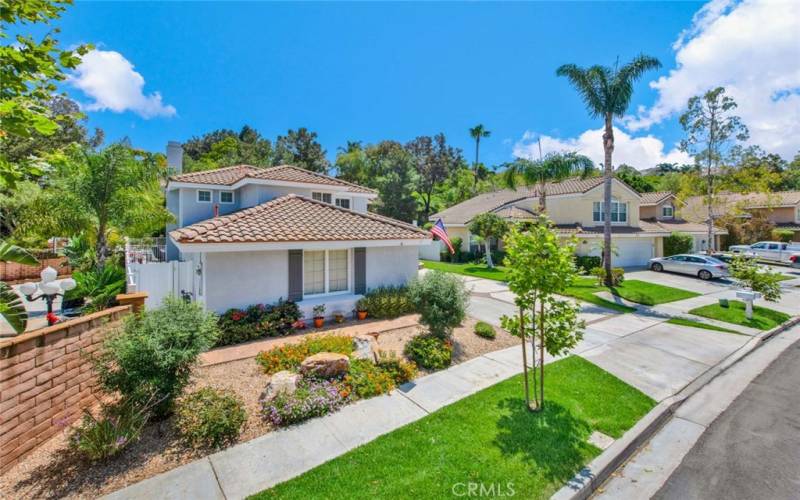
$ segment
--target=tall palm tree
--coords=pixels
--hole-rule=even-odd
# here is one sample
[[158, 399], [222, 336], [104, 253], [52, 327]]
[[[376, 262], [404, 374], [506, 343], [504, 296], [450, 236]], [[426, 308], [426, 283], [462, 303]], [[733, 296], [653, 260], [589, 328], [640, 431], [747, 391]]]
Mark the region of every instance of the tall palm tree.
[[611, 193], [613, 173], [612, 158], [614, 147], [613, 118], [624, 116], [632, 97], [634, 82], [643, 76], [646, 71], [660, 68], [662, 63], [656, 58], [645, 55], [640, 55], [621, 67], [617, 63], [612, 67], [596, 65], [584, 69], [573, 64], [566, 64], [559, 67], [556, 72], [557, 75], [566, 77], [581, 96], [592, 118], [602, 117], [604, 121], [603, 143], [604, 151], [604, 249], [604, 265], [606, 277], [606, 285], [611, 285], [611, 257], [612, 253], [611, 236]]
[[595, 170], [594, 164], [588, 157], [572, 152], [567, 153], [549, 153], [542, 159], [533, 161], [519, 158], [514, 162], [508, 165], [503, 174], [503, 184], [512, 189], [516, 189], [520, 177], [526, 186], [536, 185], [539, 201], [539, 213], [544, 213], [546, 209], [546, 183], [551, 182], [559, 182], [569, 177], [578, 176], [584, 178], [590, 176]]
[[[28, 316], [25, 306], [20, 296], [15, 292], [13, 288], [4, 282], [0, 282], [0, 315], [6, 320], [16, 333], [20, 333], [24, 331], [27, 325]], [[11, 244], [4, 241], [0, 241], [0, 261], [5, 262], [12, 262], [27, 265], [36, 265], [38, 262], [34, 255], [23, 248]]]
[[481, 138], [487, 138], [491, 135], [491, 131], [486, 129], [483, 124], [478, 124], [478, 125], [469, 129], [470, 134], [472, 138], [476, 140], [475, 164], [476, 170], [479, 163], [479, 146]]

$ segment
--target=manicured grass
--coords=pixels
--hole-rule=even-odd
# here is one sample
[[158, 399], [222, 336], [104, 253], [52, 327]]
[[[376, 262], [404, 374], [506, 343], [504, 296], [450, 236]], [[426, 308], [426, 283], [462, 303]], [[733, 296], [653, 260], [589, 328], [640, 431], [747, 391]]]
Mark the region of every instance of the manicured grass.
[[517, 498], [547, 498], [601, 451], [586, 441], [593, 430], [618, 438], [655, 405], [654, 401], [634, 388], [579, 357], [571, 357], [546, 366], [545, 409], [537, 414], [525, 409], [521, 376], [515, 376], [379, 438], [275, 487], [257, 494], [254, 498], [403, 498], [438, 499], [452, 497], [454, 484], [468, 482], [506, 485], [511, 481]]
[[745, 318], [745, 304], [740, 301], [729, 301], [729, 308], [722, 308], [718, 303], [707, 305], [690, 310], [689, 313], [704, 317], [763, 330], [768, 330], [777, 326], [790, 319], [790, 316], [784, 313], [767, 308], [758, 306], [753, 306], [753, 318], [749, 320]]
[[606, 308], [614, 310], [619, 312], [626, 313], [635, 311], [637, 309], [620, 304], [615, 303], [599, 297], [595, 293], [603, 291], [607, 291], [608, 288], [598, 285], [596, 278], [579, 277], [573, 284], [565, 290], [564, 294], [578, 299], [587, 302]]
[[678, 325], [710, 330], [741, 335], [743, 333], [732, 330], [714, 325], [704, 323], [692, 320], [681, 318], [670, 318], [666, 323], [674, 324]]
[[425, 268], [476, 277], [501, 281], [507, 281], [507, 270], [501, 266], [497, 266], [491, 269], [483, 264], [461, 263], [453, 263], [430, 261], [422, 261]]
[[611, 288], [612, 293], [630, 301], [640, 303], [646, 305], [656, 305], [695, 297], [701, 294], [680, 289], [638, 280], [625, 280], [622, 284], [617, 287]]

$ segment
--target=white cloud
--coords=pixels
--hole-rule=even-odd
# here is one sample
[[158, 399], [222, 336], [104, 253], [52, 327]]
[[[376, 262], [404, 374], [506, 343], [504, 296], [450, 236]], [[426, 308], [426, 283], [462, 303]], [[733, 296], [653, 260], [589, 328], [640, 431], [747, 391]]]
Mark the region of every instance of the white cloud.
[[642, 130], [675, 116], [684, 110], [689, 98], [718, 86], [726, 86], [726, 93], [734, 98], [738, 104], [736, 111], [750, 130], [750, 142], [785, 156], [792, 156], [800, 146], [800, 42], [797, 35], [800, 24], [800, 2], [792, 0], [713, 0], [704, 6], [694, 17], [692, 26], [680, 34], [674, 45], [677, 67], [649, 85], [659, 93], [656, 102], [651, 108], [640, 107], [635, 117], [627, 117], [624, 123], [627, 129], [633, 131]]
[[[650, 135], [639, 137], [634, 137], [615, 127], [614, 129], [615, 145], [613, 157], [613, 165], [617, 166], [624, 163], [639, 169], [650, 168], [659, 163], [692, 163], [691, 158], [686, 154], [674, 148], [667, 152], [664, 143], [659, 139]], [[599, 166], [604, 160], [603, 142], [602, 138], [603, 128], [593, 130], [587, 130], [575, 138], [562, 139], [544, 135], [541, 138], [542, 152], [576, 151], [589, 157]], [[528, 131], [523, 136], [521, 140], [515, 143], [513, 150], [515, 156], [526, 158], [537, 159], [539, 155], [537, 139], [538, 135]]]
[[69, 79], [69, 83], [94, 100], [83, 107], [90, 111], [98, 111], [109, 110], [119, 113], [126, 111], [131, 111], [146, 119], [159, 116], [174, 116], [177, 110], [171, 105], [162, 103], [162, 95], [158, 91], [145, 95], [143, 91], [145, 81], [141, 74], [135, 71], [133, 65], [119, 52], [113, 51], [93, 50], [85, 55], [74, 73]]

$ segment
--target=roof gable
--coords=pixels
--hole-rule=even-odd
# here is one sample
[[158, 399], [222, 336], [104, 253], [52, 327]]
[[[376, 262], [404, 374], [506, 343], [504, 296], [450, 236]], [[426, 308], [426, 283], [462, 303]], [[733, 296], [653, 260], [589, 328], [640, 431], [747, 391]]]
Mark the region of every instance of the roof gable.
[[641, 193], [641, 199], [640, 206], [652, 206], [657, 205], [667, 200], [676, 198], [672, 192], [666, 191], [658, 192]]

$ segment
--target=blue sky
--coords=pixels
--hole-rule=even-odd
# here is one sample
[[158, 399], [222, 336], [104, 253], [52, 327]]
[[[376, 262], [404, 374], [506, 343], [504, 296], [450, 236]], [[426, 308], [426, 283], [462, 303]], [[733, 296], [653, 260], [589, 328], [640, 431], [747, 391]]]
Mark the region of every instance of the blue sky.
[[[482, 144], [482, 161], [493, 165], [527, 153], [536, 137], [544, 134], [546, 149], [588, 149], [580, 135], [600, 125], [588, 117], [579, 98], [565, 79], [554, 76], [560, 63], [612, 64], [618, 56], [622, 62], [641, 52], [658, 57], [665, 66], [638, 83], [630, 111], [661, 109], [672, 96], [668, 88], [654, 89], [648, 83], [679, 68], [676, 59], [682, 49], [673, 46], [681, 32], [693, 26], [693, 17], [704, 5], [699, 2], [576, 3], [321, 3], [163, 3], [77, 2], [60, 21], [62, 45], [92, 42], [107, 57], [90, 61], [64, 89], [86, 107], [90, 125], [102, 127], [111, 141], [128, 135], [136, 146], [161, 152], [167, 140], [184, 140], [214, 129], [251, 125], [270, 138], [302, 125], [316, 131], [331, 160], [348, 139], [370, 142], [386, 139], [405, 141], [419, 135], [442, 132], [471, 159], [474, 147], [466, 129], [480, 122], [493, 132]], [[644, 169], [656, 158], [668, 157], [680, 135], [674, 107], [666, 106], [656, 119], [624, 129], [630, 136], [630, 154]], [[713, 0], [727, 4], [722, 12], [707, 8], [711, 25], [735, 14], [739, 2]], [[709, 28], [695, 17], [695, 42]]]

